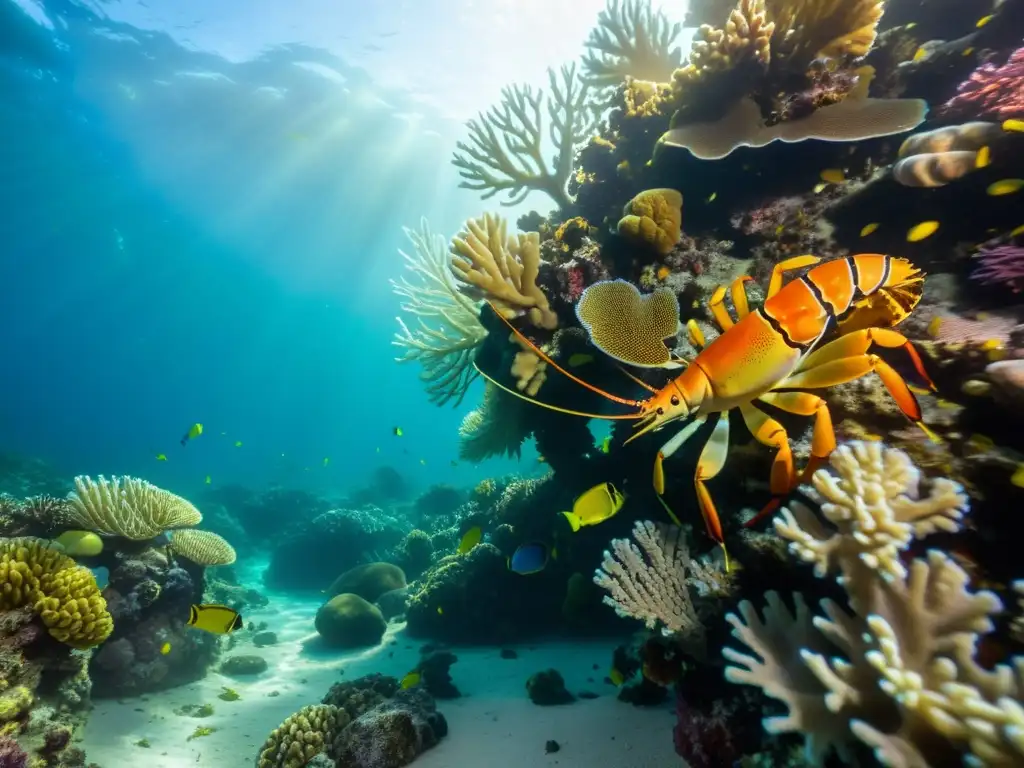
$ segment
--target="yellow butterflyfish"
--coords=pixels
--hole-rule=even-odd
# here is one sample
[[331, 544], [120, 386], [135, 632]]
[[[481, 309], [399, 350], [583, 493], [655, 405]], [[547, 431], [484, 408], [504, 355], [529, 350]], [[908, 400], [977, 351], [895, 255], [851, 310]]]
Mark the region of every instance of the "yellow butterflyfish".
[[457, 548], [458, 554], [466, 554], [472, 550], [481, 541], [483, 533], [480, 526], [473, 526], [464, 533]]
[[574, 503], [572, 511], [562, 511], [574, 532], [585, 526], [596, 525], [614, 516], [623, 506], [626, 497], [611, 483], [605, 482], [594, 486], [579, 496]]
[[215, 634], [228, 634], [241, 628], [243, 624], [241, 615], [233, 609], [225, 605], [215, 604], [192, 604], [190, 610], [187, 625]]

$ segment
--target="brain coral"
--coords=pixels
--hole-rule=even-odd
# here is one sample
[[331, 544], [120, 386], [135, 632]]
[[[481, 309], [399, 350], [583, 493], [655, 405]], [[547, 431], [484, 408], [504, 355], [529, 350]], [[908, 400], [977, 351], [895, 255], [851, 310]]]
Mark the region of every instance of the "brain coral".
[[74, 525], [96, 533], [119, 536], [135, 540], [151, 539], [167, 530], [197, 525], [202, 519], [201, 513], [187, 500], [138, 478], [126, 477], [107, 479], [101, 476], [97, 482], [86, 476], [75, 477], [76, 490], [69, 494], [71, 520]]
[[8, 610], [31, 605], [54, 638], [72, 647], [82, 649], [92, 647], [104, 641], [112, 632], [113, 622], [93, 576], [89, 570], [76, 564], [74, 560], [49, 547], [47, 542], [37, 539], [24, 538], [0, 541], [0, 609]]
[[207, 531], [188, 529], [172, 531], [170, 538], [170, 548], [176, 553], [196, 563], [205, 567], [233, 564], [237, 557], [235, 550], [226, 540], [217, 534]]
[[258, 768], [301, 768], [324, 751], [325, 743], [330, 742], [338, 731], [348, 724], [349, 718], [345, 710], [329, 705], [312, 705], [307, 706], [290, 716], [269, 735], [261, 750], [257, 763]]
[[618, 222], [617, 228], [620, 235], [651, 244], [661, 255], [668, 254], [680, 239], [682, 219], [681, 209], [683, 202], [682, 194], [673, 189], [664, 188], [647, 190], [638, 194], [625, 206], [623, 218]]
[[577, 317], [588, 333], [593, 344], [612, 358], [628, 364], [643, 367], [659, 367], [671, 362], [671, 354], [663, 340], [673, 337], [679, 332], [680, 314], [677, 298], [670, 290], [663, 289], [644, 295], [632, 284], [622, 280], [598, 282], [585, 290], [576, 308]]

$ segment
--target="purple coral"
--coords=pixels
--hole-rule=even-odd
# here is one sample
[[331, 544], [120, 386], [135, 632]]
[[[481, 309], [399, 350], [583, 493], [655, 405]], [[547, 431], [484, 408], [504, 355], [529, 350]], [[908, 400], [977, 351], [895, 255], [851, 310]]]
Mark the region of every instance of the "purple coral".
[[18, 744], [14, 739], [8, 736], [0, 736], [0, 768], [25, 768], [28, 764], [28, 755]]
[[1015, 293], [1024, 290], [1024, 247], [1011, 244], [1002, 244], [985, 247], [975, 255], [982, 265], [972, 273], [971, 277], [983, 283], [1008, 286]]
[[975, 118], [991, 118], [1003, 120], [1016, 116], [1024, 115], [1024, 46], [1013, 52], [1002, 67], [989, 62], [981, 65], [958, 88], [958, 93], [939, 109], [944, 116]]

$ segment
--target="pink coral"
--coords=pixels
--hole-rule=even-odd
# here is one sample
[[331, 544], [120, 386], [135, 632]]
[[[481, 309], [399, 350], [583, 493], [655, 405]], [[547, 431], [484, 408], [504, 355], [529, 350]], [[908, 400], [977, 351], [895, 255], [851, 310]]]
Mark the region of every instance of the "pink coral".
[[1024, 46], [1013, 52], [1004, 65], [998, 66], [990, 62], [981, 65], [958, 88], [958, 93], [939, 109], [943, 115], [975, 119], [990, 118], [1003, 120], [1016, 116], [1024, 115]]
[[729, 720], [724, 712], [716, 711], [719, 707], [718, 703], [712, 706], [713, 711], [709, 714], [688, 705], [681, 693], [677, 691], [676, 709], [677, 721], [673, 731], [673, 737], [676, 753], [685, 759], [690, 768], [707, 768], [730, 765], [741, 757], [741, 753], [734, 741]]
[[1006, 286], [1016, 293], [1024, 289], [1024, 247], [1010, 244], [1003, 244], [987, 247], [978, 252], [976, 257], [982, 265], [972, 273], [971, 277], [983, 283]]
[[28, 764], [28, 755], [18, 744], [14, 739], [8, 736], [0, 736], [0, 768], [25, 768]]

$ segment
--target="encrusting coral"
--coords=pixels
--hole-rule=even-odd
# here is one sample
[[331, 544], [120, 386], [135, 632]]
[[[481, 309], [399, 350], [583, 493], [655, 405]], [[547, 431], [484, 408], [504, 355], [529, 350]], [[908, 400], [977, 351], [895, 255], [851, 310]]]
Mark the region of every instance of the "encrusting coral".
[[48, 542], [37, 539], [24, 538], [0, 541], [0, 609], [8, 610], [29, 606], [36, 613], [54, 638], [74, 648], [91, 648], [103, 642], [113, 631], [113, 622], [95, 579], [88, 569], [77, 565], [74, 560], [48, 546]]
[[904, 141], [898, 152], [899, 159], [892, 167], [893, 176], [901, 185], [913, 187], [932, 187], [943, 186], [986, 164], [983, 156], [979, 160], [979, 152], [1003, 133], [999, 125], [987, 122], [971, 122], [959, 125], [947, 126], [913, 135]]
[[235, 550], [224, 538], [212, 532], [192, 529], [176, 530], [171, 533], [169, 546], [171, 551], [186, 558], [199, 565], [206, 567], [229, 565], [233, 564], [237, 558]]
[[[561, 83], [552, 68], [548, 70], [550, 91], [545, 102], [545, 93], [528, 85], [508, 86], [502, 89], [502, 103], [468, 122], [469, 142], [458, 142], [452, 161], [463, 180], [460, 187], [481, 191], [483, 200], [502, 192], [509, 198], [501, 204], [511, 206], [520, 204], [531, 191], [543, 191], [563, 209], [571, 203], [565, 188], [572, 170], [575, 148], [586, 140], [594, 124], [587, 103], [589, 87], [578, 78], [574, 64], [561, 68]], [[546, 134], [550, 134], [556, 149], [553, 168], [544, 157]], [[544, 105], [547, 112], [547, 132], [542, 112]]]
[[982, 64], [958, 88], [957, 94], [940, 108], [941, 115], [948, 117], [971, 117], [977, 119], [987, 118], [1003, 120], [1024, 116], [1024, 93], [1022, 87], [1024, 80], [1024, 46], [1013, 51], [1002, 66], [989, 62]]
[[581, 325], [586, 329], [592, 343], [612, 358], [637, 367], [661, 367], [672, 361], [671, 351], [664, 341], [678, 335], [680, 328], [680, 315], [677, 297], [671, 290], [660, 288], [649, 294], [643, 294], [631, 283], [621, 280], [599, 282], [586, 290], [577, 305], [576, 312]]
[[315, 757], [324, 752], [326, 747], [351, 720], [344, 709], [329, 705], [309, 705], [289, 716], [278, 728], [271, 732], [260, 751], [257, 763], [258, 768], [303, 768]]
[[997, 596], [987, 591], [969, 592], [968, 576], [949, 556], [934, 549], [905, 567], [898, 557], [914, 539], [937, 530], [956, 531], [969, 502], [954, 482], [941, 479], [933, 482], [928, 495], [921, 494], [921, 474], [905, 454], [876, 442], [853, 443], [839, 447], [830, 460], [832, 471], [817, 470], [809, 495], [820, 504], [823, 520], [806, 507], [793, 505], [776, 524], [776, 529], [801, 559], [815, 563], [818, 575], [838, 573], [853, 612], [848, 613], [830, 599], [821, 602], [825, 617], [813, 617], [801, 595], [794, 595], [792, 614], [776, 593], [769, 593], [763, 620], [749, 601], [739, 604], [739, 615], [728, 615], [735, 636], [757, 656], [726, 648], [727, 680], [757, 686], [789, 707], [789, 714], [764, 721], [770, 733], [803, 733], [807, 760], [821, 766], [832, 749], [849, 760], [858, 741], [871, 748], [880, 764], [895, 767], [958, 764], [960, 754], [976, 765], [1019, 765], [1024, 758], [1023, 658], [989, 672], [973, 659], [979, 636], [992, 629], [991, 617], [1003, 608]]
[[390, 282], [394, 292], [403, 298], [402, 311], [414, 317], [416, 324], [412, 330], [401, 317], [395, 317], [401, 329], [395, 335], [393, 344], [405, 350], [397, 362], [418, 361], [423, 369], [421, 374], [430, 402], [442, 405], [453, 400], [456, 407], [461, 403], [469, 387], [478, 375], [473, 365], [474, 353], [488, 333], [479, 320], [480, 304], [460, 291], [449, 265], [450, 256], [443, 236], [433, 233], [426, 219], [421, 219], [419, 230], [403, 229], [413, 245], [414, 254], [399, 251], [405, 262], [405, 269], [415, 275], [415, 282], [403, 275]]
[[451, 245], [452, 258], [451, 266], [458, 279], [464, 282], [466, 290], [488, 300], [509, 319], [524, 312], [535, 326], [550, 330], [557, 328], [558, 319], [543, 291], [537, 284], [540, 262], [540, 245], [538, 233], [534, 232], [511, 237], [507, 235], [507, 222], [503, 217], [487, 214], [478, 219], [471, 219], [466, 222], [466, 229], [453, 239]]
[[72, 525], [93, 532], [136, 540], [148, 540], [168, 530], [193, 526], [202, 522], [202, 515], [192, 504], [183, 498], [140, 479], [125, 476], [107, 479], [102, 476], [96, 481], [86, 476], [75, 477], [75, 490], [69, 494], [69, 520]]
[[681, 30], [681, 25], [670, 22], [661, 10], [655, 10], [647, 3], [640, 0], [609, 0], [605, 9], [600, 12], [597, 25], [592, 31], [585, 44], [588, 50], [583, 59], [583, 79], [595, 89], [617, 87], [628, 77], [641, 81], [666, 82], [681, 62], [681, 51], [672, 45]]
[[681, 237], [683, 199], [681, 193], [673, 189], [650, 189], [638, 194], [626, 204], [623, 214], [616, 227], [619, 234], [629, 238], [650, 244], [661, 255], [665, 255], [673, 250]]

